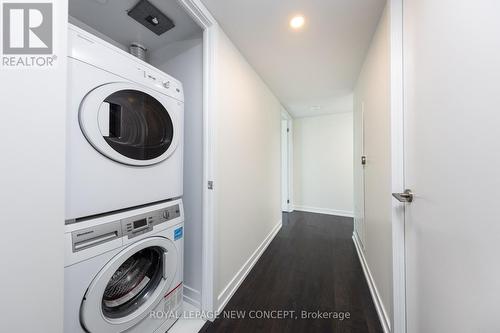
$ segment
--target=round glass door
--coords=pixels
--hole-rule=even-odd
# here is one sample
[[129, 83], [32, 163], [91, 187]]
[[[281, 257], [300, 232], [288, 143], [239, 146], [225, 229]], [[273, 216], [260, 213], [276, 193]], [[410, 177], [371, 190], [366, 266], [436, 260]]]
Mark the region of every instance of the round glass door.
[[176, 149], [182, 133], [183, 103], [160, 93], [134, 84], [117, 82], [103, 85], [96, 88], [87, 94], [80, 105], [79, 116], [79, 125], [87, 141], [101, 154], [117, 162], [134, 166], [147, 166], [162, 162], [173, 154]]
[[159, 247], [148, 247], [137, 252], [129, 258], [114, 272], [105, 288], [102, 299], [102, 310], [104, 315], [108, 318], [115, 319], [125, 317], [137, 310], [140, 306], [144, 304], [157, 288], [163, 277], [163, 258], [165, 251]]
[[157, 236], [153, 236], [137, 241], [125, 248], [108, 261], [96, 275], [89, 286], [82, 300], [80, 316], [82, 325], [89, 332], [124, 332], [133, 327], [149, 315], [152, 310], [158, 305], [171, 286], [176, 276], [178, 263], [175, 243], [169, 239]]
[[105, 99], [99, 110], [100, 129], [104, 139], [113, 149], [122, 155], [135, 160], [149, 160], [157, 158], [166, 152], [172, 143], [174, 132], [174, 128], [172, 120], [166, 108], [156, 99], [147, 93], [136, 90], [128, 89], [114, 92]]

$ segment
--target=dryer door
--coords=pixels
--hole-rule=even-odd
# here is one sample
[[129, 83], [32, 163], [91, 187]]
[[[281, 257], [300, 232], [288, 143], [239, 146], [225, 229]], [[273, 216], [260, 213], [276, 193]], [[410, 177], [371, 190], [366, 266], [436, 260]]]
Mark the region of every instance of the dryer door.
[[101, 153], [114, 161], [129, 165], [140, 166], [150, 165], [161, 162], [170, 156], [176, 149], [180, 133], [178, 115], [182, 110], [182, 103], [170, 97], [137, 85], [126, 83], [111, 83], [99, 87], [90, 92], [84, 99], [80, 107], [79, 116], [80, 126], [85, 136], [92, 146]]
[[151, 237], [136, 242], [122, 251], [106, 264], [94, 279], [86, 292], [81, 308], [81, 315], [82, 325], [90, 332], [122, 332], [132, 327], [149, 315], [149, 314], [163, 298], [171, 286], [176, 273], [177, 261], [177, 251], [173, 242], [167, 238], [159, 237]]

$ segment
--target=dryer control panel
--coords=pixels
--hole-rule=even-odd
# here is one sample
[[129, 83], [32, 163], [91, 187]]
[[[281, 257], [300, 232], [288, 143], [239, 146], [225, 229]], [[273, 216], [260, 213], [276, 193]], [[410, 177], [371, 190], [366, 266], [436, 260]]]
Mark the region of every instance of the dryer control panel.
[[132, 81], [146, 85], [155, 90], [183, 102], [184, 100], [183, 87], [181, 82], [151, 65], [78, 27], [69, 23], [68, 40], [68, 57], [73, 58], [115, 74]]

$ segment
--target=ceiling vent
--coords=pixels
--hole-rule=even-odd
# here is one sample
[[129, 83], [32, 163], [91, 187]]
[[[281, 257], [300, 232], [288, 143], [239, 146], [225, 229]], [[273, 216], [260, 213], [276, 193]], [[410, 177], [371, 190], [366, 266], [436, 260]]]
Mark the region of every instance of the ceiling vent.
[[140, 0], [132, 9], [128, 11], [128, 15], [140, 23], [153, 32], [157, 35], [160, 35], [171, 29], [175, 26], [174, 22], [148, 1], [146, 0]]

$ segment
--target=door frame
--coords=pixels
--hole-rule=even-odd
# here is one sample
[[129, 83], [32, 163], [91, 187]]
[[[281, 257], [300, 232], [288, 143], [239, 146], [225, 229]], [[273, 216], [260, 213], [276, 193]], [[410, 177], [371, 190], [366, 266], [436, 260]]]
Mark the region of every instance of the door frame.
[[[202, 214], [202, 271], [201, 310], [206, 313], [214, 313], [216, 308], [216, 299], [215, 295], [216, 287], [217, 267], [216, 246], [216, 198], [214, 190], [216, 170], [215, 160], [216, 144], [216, 132], [214, 127], [216, 114], [215, 100], [216, 88], [215, 83], [216, 45], [218, 24], [214, 18], [200, 0], [177, 0], [187, 13], [203, 29], [203, 154]], [[214, 320], [213, 316], [209, 315], [207, 319]]]
[[[404, 122], [404, 63], [403, 40], [403, 0], [389, 0], [390, 12], [390, 73], [391, 84], [390, 89], [391, 95], [390, 99], [391, 131], [391, 189], [393, 193], [404, 191], [405, 185]], [[392, 222], [393, 288], [393, 333], [406, 333], [406, 297], [405, 232], [405, 206], [393, 199], [392, 204]]]
[[365, 251], [366, 237], [366, 230], [365, 207], [366, 179], [365, 175], [366, 169], [366, 165], [362, 161], [364, 157], [366, 161], [365, 148], [365, 103], [362, 99], [361, 104], [361, 156], [355, 156], [355, 163], [361, 163], [361, 175], [357, 175], [361, 177], [361, 191], [362, 199], [360, 200], [362, 203], [362, 207], [360, 207], [360, 215], [354, 217], [355, 231], [360, 242], [361, 248]]
[[283, 158], [284, 148], [282, 142], [281, 148], [281, 152], [282, 156], [281, 161], [281, 183], [286, 182], [288, 203], [285, 204], [283, 201], [283, 183], [281, 188], [282, 198], [281, 197], [282, 205], [282, 211], [287, 212], [293, 212], [293, 145], [293, 119], [287, 111], [282, 106], [281, 117], [281, 125], [286, 121], [287, 127], [287, 131], [288, 132], [284, 133], [283, 125], [281, 129], [282, 139], [285, 134], [287, 138], [286, 155], [287, 162], [285, 166], [283, 163]]

